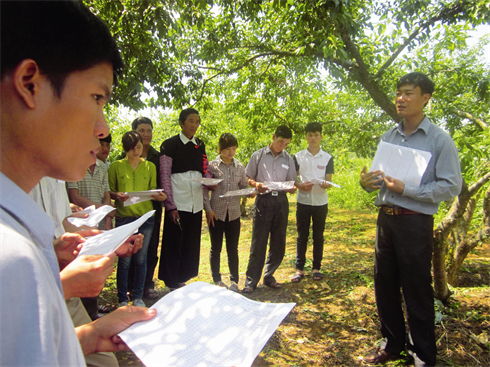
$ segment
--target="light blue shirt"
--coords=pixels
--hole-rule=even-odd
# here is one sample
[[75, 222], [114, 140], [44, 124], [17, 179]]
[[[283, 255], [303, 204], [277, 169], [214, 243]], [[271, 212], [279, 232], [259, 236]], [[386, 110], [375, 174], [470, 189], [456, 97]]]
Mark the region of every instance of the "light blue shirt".
[[85, 360], [63, 297], [58, 264], [52, 244], [55, 225], [47, 214], [23, 191], [2, 173], [0, 173], [0, 300], [0, 366], [85, 366]]
[[387, 189], [384, 182], [379, 193], [374, 205], [398, 206], [421, 213], [431, 215], [437, 213], [440, 202], [456, 196], [461, 192], [462, 180], [458, 151], [451, 137], [445, 132], [425, 117], [416, 130], [408, 136], [403, 133], [403, 122], [383, 134], [381, 140], [393, 144], [430, 152], [432, 155], [419, 187], [406, 184], [402, 194], [398, 194]]

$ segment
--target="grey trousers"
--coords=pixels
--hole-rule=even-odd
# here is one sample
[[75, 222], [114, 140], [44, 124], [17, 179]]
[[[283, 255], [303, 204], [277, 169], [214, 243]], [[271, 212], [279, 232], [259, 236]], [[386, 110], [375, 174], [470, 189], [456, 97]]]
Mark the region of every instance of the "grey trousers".
[[[265, 261], [264, 278], [264, 284], [271, 284], [275, 282], [274, 273], [281, 263], [285, 253], [286, 234], [289, 206], [287, 196], [283, 193], [273, 197], [271, 194], [259, 195], [256, 200], [254, 213], [252, 238], [249, 261], [246, 276], [245, 286], [256, 288], [261, 276]], [[267, 244], [270, 234], [269, 252], [266, 260]]]

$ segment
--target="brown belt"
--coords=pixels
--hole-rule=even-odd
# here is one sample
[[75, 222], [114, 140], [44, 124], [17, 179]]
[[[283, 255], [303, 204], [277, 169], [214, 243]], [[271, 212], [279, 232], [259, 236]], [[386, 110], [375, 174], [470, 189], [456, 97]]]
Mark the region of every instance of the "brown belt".
[[381, 206], [381, 210], [383, 210], [386, 214], [391, 215], [415, 215], [422, 214], [422, 213], [403, 208], [399, 207], [392, 207], [384, 206], [385, 205]]

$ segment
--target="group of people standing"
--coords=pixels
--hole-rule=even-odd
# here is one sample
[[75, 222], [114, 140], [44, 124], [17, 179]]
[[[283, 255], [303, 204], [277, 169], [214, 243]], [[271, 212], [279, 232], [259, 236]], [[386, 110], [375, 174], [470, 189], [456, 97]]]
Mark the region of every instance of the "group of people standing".
[[[123, 61], [115, 40], [104, 23], [79, 1], [41, 2], [3, 1], [1, 8], [0, 190], [0, 295], [3, 301], [0, 314], [0, 365], [118, 366], [113, 352], [128, 348], [118, 335], [132, 324], [152, 319], [158, 311], [137, 306], [145, 291], [144, 278], [152, 274], [147, 254], [152, 244], [156, 218], [143, 224], [144, 240], [138, 235], [131, 236], [115, 253], [97, 256], [77, 256], [87, 237], [99, 234], [97, 230], [82, 230], [77, 233], [62, 233], [71, 226], [58, 214], [71, 211], [68, 204], [61, 210], [55, 209], [63, 200], [60, 190], [65, 181], [73, 183], [106, 172], [107, 164], [95, 160], [96, 155], [103, 152], [110, 131], [102, 111], [123, 68]], [[116, 200], [116, 225], [127, 222], [164, 203], [165, 211], [160, 277], [171, 289], [180, 287], [198, 272], [202, 209], [206, 207], [208, 221], [212, 227], [212, 277], [219, 285], [220, 279], [216, 260], [223, 232], [231, 244], [236, 242], [238, 228], [234, 201], [213, 196], [208, 204], [203, 195], [207, 190], [225, 191], [244, 187], [245, 182], [257, 191], [250, 256], [243, 293], [253, 292], [262, 276], [265, 285], [274, 288], [282, 287], [273, 276], [284, 255], [288, 207], [286, 192], [293, 193], [298, 187], [298, 248], [295, 281], [300, 281], [304, 275], [304, 253], [307, 221], [313, 218], [314, 246], [321, 246], [319, 233], [328, 209], [324, 192], [333, 171], [330, 156], [318, 149], [319, 127], [306, 127], [308, 148], [293, 158], [285, 150], [293, 136], [287, 126], [278, 126], [270, 145], [254, 153], [245, 169], [233, 157], [238, 143], [229, 135], [222, 135], [220, 156], [209, 165], [204, 145], [195, 135], [200, 123], [197, 110], [187, 109], [180, 114], [181, 133], [163, 142], [160, 153], [150, 149], [147, 123], [138, 124], [122, 138], [126, 158], [110, 164], [107, 180], [92, 198], [87, 198], [84, 185], [70, 185], [72, 201], [99, 206], [107, 202], [108, 195]], [[370, 172], [363, 168], [359, 182], [366, 191], [380, 190], [375, 203], [379, 208], [375, 249], [375, 296], [384, 344], [371, 355], [364, 358], [364, 362], [375, 365], [397, 358], [406, 348], [413, 357], [415, 366], [435, 366], [437, 353], [434, 329], [434, 299], [431, 284], [431, 264], [433, 217], [441, 202], [459, 194], [462, 180], [457, 148], [449, 135], [430, 121], [423, 111], [434, 91], [434, 83], [423, 73], [410, 73], [398, 80], [395, 102], [401, 122], [386, 132], [381, 139], [388, 143], [431, 153], [431, 158], [418, 186], [411, 185], [377, 170]], [[134, 307], [123, 306], [103, 317], [92, 321], [80, 305], [79, 297], [93, 297], [99, 294], [107, 277], [111, 274], [116, 257], [130, 259], [119, 262], [126, 274], [117, 275], [133, 293]], [[123, 204], [127, 197], [122, 192], [157, 188], [159, 183], [165, 191], [152, 197], [154, 202], [132, 208]], [[321, 250], [313, 250], [313, 279], [320, 279]], [[204, 187], [196, 178], [224, 177], [218, 187]], [[230, 256], [231, 281], [238, 282], [236, 259]], [[297, 182], [283, 191], [268, 183]], [[101, 224], [107, 230], [113, 221], [109, 218]], [[120, 303], [127, 302], [127, 294], [120, 294]], [[95, 354], [103, 360], [88, 361]], [[128, 285], [131, 278], [139, 284]], [[270, 249], [266, 260], [268, 237]], [[130, 263], [135, 264], [132, 276]]]
[[[142, 249], [130, 258], [119, 258], [117, 280], [119, 306], [127, 306], [129, 293], [134, 305], [144, 306], [143, 297], [156, 298], [159, 294], [154, 288], [153, 276], [157, 263], [161, 216], [164, 211], [164, 224], [158, 277], [172, 290], [182, 287], [192, 278], [197, 276], [199, 272], [202, 211], [205, 210], [211, 240], [210, 261], [213, 280], [216, 285], [238, 292], [239, 274], [238, 246], [240, 234], [240, 195], [222, 197], [228, 192], [253, 187], [257, 191], [246, 195], [256, 198], [250, 256], [243, 293], [252, 293], [260, 281], [265, 264], [263, 283], [272, 288], [282, 287], [272, 276], [284, 258], [289, 207], [286, 192], [294, 193], [298, 186], [298, 236], [297, 273], [291, 278], [294, 283], [304, 278], [304, 267], [311, 217], [313, 221], [314, 255], [313, 280], [321, 280], [323, 276], [320, 271], [323, 248], [323, 234], [328, 207], [327, 189], [333, 172], [333, 158], [321, 149], [322, 127], [320, 123], [311, 123], [306, 126], [307, 149], [292, 157], [285, 150], [292, 138], [292, 131], [285, 125], [279, 126], [273, 135], [271, 144], [254, 153], [246, 167], [234, 157], [238, 147], [236, 136], [229, 133], [222, 134], [219, 140], [219, 154], [215, 160], [208, 162], [204, 143], [195, 135], [201, 123], [198, 111], [192, 108], [180, 112], [179, 122], [182, 132], [162, 142], [159, 152], [151, 146], [153, 126], [151, 119], [140, 117], [133, 121], [131, 131], [124, 134], [122, 140], [124, 152], [108, 169], [109, 194], [116, 204], [115, 223], [117, 227], [135, 220], [154, 208], [156, 213], [139, 228], [145, 237]], [[162, 187], [163, 193], [152, 195], [153, 203], [146, 202], [125, 206], [124, 202], [130, 197], [125, 192], [151, 190]], [[220, 271], [220, 261], [223, 239], [225, 239], [230, 273], [230, 285], [223, 283]], [[267, 182], [291, 184], [284, 190], [272, 190], [267, 187]], [[198, 180], [204, 178], [222, 179], [217, 185], [204, 185]], [[268, 238], [270, 237], [269, 253], [266, 260]]]

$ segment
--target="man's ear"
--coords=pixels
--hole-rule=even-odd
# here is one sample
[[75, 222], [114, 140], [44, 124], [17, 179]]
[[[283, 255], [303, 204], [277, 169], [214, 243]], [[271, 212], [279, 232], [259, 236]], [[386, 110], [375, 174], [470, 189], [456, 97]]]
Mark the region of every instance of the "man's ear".
[[35, 102], [35, 97], [39, 92], [40, 84], [42, 77], [39, 68], [37, 64], [34, 60], [30, 59], [25, 59], [18, 65], [13, 74], [13, 79], [14, 87], [16, 91], [29, 108], [34, 108], [36, 103]]
[[431, 94], [427, 93], [423, 95], [423, 97], [424, 105], [428, 103], [428, 102], [431, 98]]
[[276, 134], [273, 134], [273, 141], [276, 140]]

